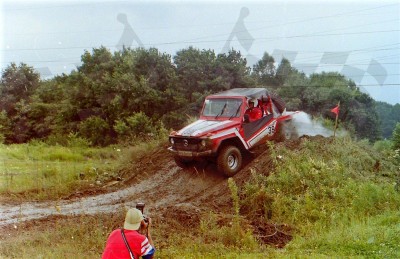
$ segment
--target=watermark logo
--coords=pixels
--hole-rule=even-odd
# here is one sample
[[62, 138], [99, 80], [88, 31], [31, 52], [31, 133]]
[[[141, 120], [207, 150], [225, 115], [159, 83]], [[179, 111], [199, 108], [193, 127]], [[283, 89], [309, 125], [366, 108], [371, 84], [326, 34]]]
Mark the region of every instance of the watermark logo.
[[236, 37], [241, 46], [247, 51], [249, 52], [249, 51], [253, 44], [254, 40], [253, 36], [251, 35], [245, 25], [244, 19], [248, 16], [249, 16], [250, 12], [248, 8], [246, 7], [242, 7], [237, 21], [224, 46], [222, 50], [222, 52], [228, 52], [230, 49], [230, 45], [233, 39]]
[[[309, 75], [321, 70], [322, 67], [331, 66], [336, 68], [339, 73], [351, 79], [356, 83], [360, 84], [363, 80], [365, 76], [373, 77], [380, 86], [383, 86], [388, 76], [387, 71], [384, 66], [374, 59], [370, 59], [368, 67], [364, 69], [359, 68], [351, 64], [348, 60], [355, 51], [327, 51], [322, 54], [319, 62], [309, 63], [302, 62], [298, 57], [301, 52], [292, 50], [274, 49], [271, 55], [275, 61], [280, 61], [283, 57], [289, 61], [293, 67]], [[237, 41], [241, 47], [245, 50], [243, 54], [246, 58], [249, 65], [253, 65], [262, 59], [252, 54], [252, 50], [257, 40], [251, 33], [246, 25], [246, 20], [250, 15], [250, 10], [246, 7], [242, 7], [238, 17], [229, 35], [222, 48], [221, 53], [226, 53], [233, 48], [233, 42]], [[129, 47], [136, 46], [144, 48], [144, 44], [136, 33], [129, 21], [126, 13], [119, 13], [116, 17], [116, 21], [123, 25], [123, 31], [118, 41], [115, 46], [116, 49], [121, 51], [125, 47]], [[43, 77], [51, 77], [53, 75], [49, 67], [40, 67], [36, 69]], [[73, 64], [78, 67], [81, 64]]]
[[[361, 69], [347, 63], [349, 58], [353, 51], [339, 52], [341, 51], [332, 52], [328, 51], [323, 53], [319, 62], [317, 63], [307, 63], [297, 62], [296, 58], [300, 52], [297, 51], [274, 49], [271, 56], [277, 61], [283, 58], [287, 59], [295, 68], [309, 75], [317, 72], [320, 67], [325, 66], [330, 66], [338, 68], [338, 72], [357, 83], [360, 84], [366, 75], [372, 76], [381, 87], [387, 79], [388, 74], [385, 68], [377, 61], [373, 59], [370, 60], [367, 69]], [[249, 16], [251, 11], [246, 7], [242, 7], [238, 18], [221, 52], [226, 53], [231, 49], [231, 45], [234, 39], [236, 38], [239, 44], [244, 48], [247, 53], [244, 54], [248, 60], [248, 64], [256, 64], [261, 58], [253, 56], [250, 52], [253, 44], [256, 40], [251, 34], [247, 28], [245, 22], [245, 18]]]
[[118, 22], [122, 23], [124, 27], [123, 32], [118, 43], [117, 42], [116, 48], [119, 50], [123, 50], [124, 47], [131, 47], [134, 41], [138, 44], [138, 46], [143, 48], [144, 46], [142, 42], [135, 32], [132, 27], [128, 21], [127, 15], [123, 13], [119, 13], [117, 17]]

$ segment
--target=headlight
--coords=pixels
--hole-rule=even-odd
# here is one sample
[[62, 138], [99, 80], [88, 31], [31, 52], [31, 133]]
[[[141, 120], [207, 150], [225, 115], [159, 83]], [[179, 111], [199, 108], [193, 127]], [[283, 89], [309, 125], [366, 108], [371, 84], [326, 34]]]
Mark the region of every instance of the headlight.
[[173, 146], [174, 142], [174, 139], [172, 138], [170, 138], [170, 142]]

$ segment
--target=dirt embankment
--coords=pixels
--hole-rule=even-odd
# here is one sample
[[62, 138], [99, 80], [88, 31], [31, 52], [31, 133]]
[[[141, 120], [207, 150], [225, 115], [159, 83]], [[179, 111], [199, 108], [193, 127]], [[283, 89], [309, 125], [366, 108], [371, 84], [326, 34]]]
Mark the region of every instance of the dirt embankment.
[[[199, 223], [201, 214], [211, 210], [222, 215], [227, 214], [232, 214], [232, 204], [230, 191], [227, 182], [227, 178], [218, 173], [214, 164], [210, 163], [198, 163], [194, 167], [183, 169], [176, 166], [171, 156], [167, 151], [165, 146], [160, 149], [142, 158], [137, 162], [126, 166], [121, 173], [124, 180], [119, 182], [111, 183], [98, 189], [73, 195], [65, 199], [61, 200], [37, 203], [31, 202], [22, 203], [17, 205], [0, 205], [0, 228], [5, 230], [11, 228], [15, 225], [32, 224], [28, 222], [36, 222], [46, 224], [53, 218], [62, 217], [70, 217], [83, 214], [87, 215], [112, 212], [121, 207], [133, 207], [138, 201], [146, 202], [146, 211], [151, 215], [157, 215], [161, 220], [178, 222], [182, 225], [196, 227]], [[263, 242], [279, 247], [283, 246], [292, 239], [289, 226], [279, 226], [262, 222], [250, 222], [249, 225], [253, 226], [255, 235]], [[250, 178], [252, 168], [265, 174], [269, 173], [272, 163], [268, 151], [261, 150], [245, 163], [245, 168], [233, 177], [239, 187]], [[296, 143], [290, 143], [286, 145], [296, 145]]]

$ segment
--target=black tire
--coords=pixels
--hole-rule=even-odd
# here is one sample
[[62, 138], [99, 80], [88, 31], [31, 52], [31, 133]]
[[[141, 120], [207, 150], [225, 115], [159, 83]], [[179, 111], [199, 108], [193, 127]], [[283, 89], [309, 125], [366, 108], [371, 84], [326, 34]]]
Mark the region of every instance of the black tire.
[[182, 168], [187, 168], [191, 166], [193, 162], [193, 160], [183, 158], [178, 156], [174, 156], [174, 158], [176, 165]]
[[282, 98], [275, 94], [271, 93], [270, 96], [274, 104], [280, 113], [282, 113], [285, 109], [286, 105]]
[[241, 169], [242, 163], [242, 155], [240, 149], [235, 146], [224, 146], [220, 151], [217, 158], [217, 167], [220, 172], [229, 177], [234, 175]]

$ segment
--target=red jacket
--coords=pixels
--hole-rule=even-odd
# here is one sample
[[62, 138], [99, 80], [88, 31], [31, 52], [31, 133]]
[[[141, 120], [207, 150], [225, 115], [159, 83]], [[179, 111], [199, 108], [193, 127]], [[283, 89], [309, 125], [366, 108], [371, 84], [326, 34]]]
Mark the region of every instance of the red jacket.
[[[129, 252], [125, 244], [121, 233], [121, 229], [116, 229], [109, 235], [104, 252], [103, 251], [102, 259], [121, 259], [125, 258], [129, 259], [130, 257]], [[130, 230], [124, 230], [125, 235], [131, 249], [135, 257], [135, 259], [139, 259], [140, 255], [141, 256], [146, 259], [146, 255], [150, 257], [154, 254], [155, 250], [150, 244], [146, 236], [142, 235], [138, 231]]]
[[257, 107], [252, 107], [254, 108], [250, 108], [246, 110], [245, 114], [248, 114], [249, 116], [249, 122], [252, 122], [261, 118], [262, 117], [262, 113], [261, 109]]

